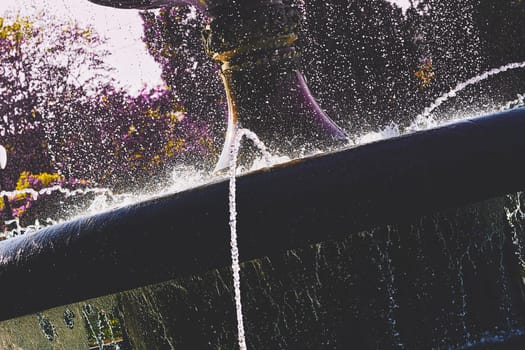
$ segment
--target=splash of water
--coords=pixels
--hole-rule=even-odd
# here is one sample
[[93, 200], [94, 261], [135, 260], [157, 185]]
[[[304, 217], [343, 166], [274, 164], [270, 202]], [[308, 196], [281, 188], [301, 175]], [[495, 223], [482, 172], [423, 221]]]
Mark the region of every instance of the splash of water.
[[508, 102], [503, 106], [498, 110], [500, 111], [505, 111], [519, 107], [525, 106], [525, 94], [518, 94], [516, 99]]
[[493, 76], [511, 70], [516, 69], [525, 68], [525, 62], [513, 62], [487, 71], [459, 84], [448, 92], [444, 94], [438, 98], [428, 107], [419, 115], [415, 117], [415, 124], [419, 121], [429, 117], [434, 110], [440, 106], [449, 99], [455, 97], [457, 93], [463, 90], [467, 87], [471, 85], [476, 84]]
[[231, 250], [232, 267], [235, 298], [236, 311], [238, 331], [238, 341], [240, 350], [247, 350], [242, 307], [240, 280], [240, 271], [239, 254], [237, 230], [236, 188], [236, 181], [237, 161], [238, 155], [243, 137], [249, 138], [262, 153], [268, 165], [271, 163], [271, 156], [267, 150], [265, 145], [259, 139], [255, 133], [247, 129], [236, 129], [234, 141], [230, 146], [229, 159], [230, 168], [229, 169], [229, 208], [230, 212]]
[[[90, 188], [70, 190], [59, 185], [52, 185], [54, 186], [45, 187], [40, 190], [35, 190], [31, 188], [11, 191], [0, 191], [0, 198], [8, 197], [13, 198], [30, 195], [33, 201], [37, 201], [41, 195], [49, 195], [57, 192], [62, 194], [66, 197], [83, 196], [90, 194], [94, 194], [96, 199], [100, 196], [111, 196], [116, 199], [118, 196], [112, 193], [111, 189], [103, 188]], [[0, 233], [0, 238], [7, 239], [22, 234], [34, 232], [49, 225], [41, 225], [38, 219], [33, 225], [21, 226], [20, 223], [19, 218], [15, 218], [4, 222], [8, 226], [15, 225], [14, 229]], [[49, 218], [45, 222], [52, 225], [58, 222]]]
[[[42, 195], [50, 195], [54, 193], [58, 193], [62, 194], [67, 198], [77, 196], [85, 196], [93, 193], [95, 196], [93, 203], [99, 202], [102, 198], [106, 198], [110, 197], [113, 201], [122, 201], [127, 196], [114, 194], [109, 188], [88, 188], [71, 190], [60, 185], [54, 185], [37, 190], [30, 188], [20, 190], [6, 191], [0, 191], [0, 199], [6, 196], [9, 198], [13, 198], [30, 195], [33, 201], [37, 201]], [[6, 226], [10, 226], [15, 225], [14, 229], [0, 233], [0, 238], [8, 239], [18, 235], [35, 232], [42, 228], [61, 222], [62, 220], [55, 220], [48, 218], [45, 220], [46, 224], [41, 224], [37, 219], [33, 225], [21, 226], [19, 218], [13, 218], [15, 219], [5, 221]], [[92, 209], [90, 206], [88, 213], [92, 213]]]
[[357, 138], [355, 142], [356, 145], [369, 143], [398, 136], [402, 133], [398, 124], [392, 123], [383, 129], [379, 131], [373, 132], [369, 132]]
[[[34, 221], [34, 225], [22, 226], [21, 227], [19, 218], [14, 218], [16, 219], [5, 221], [6, 226], [16, 225], [14, 229], [0, 233], [0, 238], [4, 239], [8, 239], [19, 235], [33, 233], [46, 226], [47, 225], [41, 225], [38, 219]], [[54, 220], [49, 219], [47, 220], [50, 224]]]
[[47, 218], [44, 220], [37, 220], [32, 224], [25, 226], [21, 225], [20, 221], [17, 217], [12, 220], [5, 221], [5, 224], [12, 229], [0, 233], [0, 239], [8, 239], [23, 234], [27, 234], [35, 232], [42, 228], [82, 217], [94, 215], [111, 210], [156, 198], [162, 196], [174, 194], [206, 183], [213, 179], [210, 175], [191, 167], [185, 166], [177, 166], [172, 172], [170, 177], [164, 182], [162, 188], [157, 191], [145, 193], [115, 193], [109, 188], [102, 187], [78, 189], [73, 190], [57, 185], [47, 187], [37, 190], [29, 188], [20, 190], [6, 191], [0, 191], [0, 198], [4, 196], [13, 197], [30, 195], [32, 201], [43, 200], [43, 195], [49, 195], [55, 193], [61, 193], [65, 198], [92, 195], [88, 203], [79, 210], [79, 208], [71, 208], [63, 204], [67, 216], [60, 218]]
[[[31, 195], [33, 200], [37, 200], [40, 195], [49, 194], [59, 192], [67, 197], [94, 194], [95, 196], [91, 204], [83, 215], [91, 215], [160, 196], [176, 193], [189, 188], [203, 184], [213, 178], [209, 176], [205, 176], [194, 169], [175, 169], [171, 185], [159, 192], [139, 195], [127, 193], [123, 194], [114, 194], [109, 188], [94, 188], [70, 190], [57, 185], [39, 190], [29, 189], [14, 191], [1, 191], [0, 196]], [[525, 62], [507, 64], [490, 70], [459, 84], [447, 93], [435, 100], [433, 104], [426, 108], [424, 112], [415, 117], [413, 122], [406, 129], [400, 129], [398, 125], [392, 123], [382, 130], [375, 132], [371, 132], [357, 137], [351, 144], [358, 145], [394, 137], [417, 131], [424, 130], [442, 125], [444, 121], [439, 121], [432, 117], [432, 112], [447, 100], [455, 96], [459, 92], [469, 86], [475, 84], [495, 75], [514, 69], [525, 68]], [[10, 231], [0, 233], [0, 238], [9, 238], [21, 234], [35, 231], [49, 225], [42, 225], [37, 221], [33, 224], [23, 228], [18, 221], [10, 221], [5, 224], [16, 224], [16, 228]], [[270, 155], [265, 154], [263, 159], [256, 160], [250, 169], [242, 169], [251, 171], [259, 169], [269, 164]], [[501, 107], [500, 110], [507, 110], [524, 104], [525, 95], [518, 95], [518, 98]], [[291, 159], [284, 157], [277, 158], [273, 157], [270, 163], [274, 164], [286, 162]], [[53, 224], [66, 220], [55, 220], [48, 218], [46, 224]], [[71, 220], [80, 216], [73, 213]], [[468, 116], [461, 116], [453, 120], [463, 119]], [[235, 146], [233, 141], [230, 146]], [[235, 132], [240, 131], [234, 128]], [[253, 138], [243, 133], [247, 137]]]
[[[415, 117], [409, 126], [402, 130], [398, 125], [393, 123], [379, 131], [373, 131], [359, 136], [353, 141], [353, 145], [359, 145], [390, 138], [399, 136], [440, 126], [447, 122], [452, 122], [470, 117], [472, 116], [462, 115], [445, 121], [437, 120], [432, 116], [432, 112], [448, 100], [454, 97], [462, 90], [471, 85], [476, 84], [491, 77], [510, 70], [516, 69], [525, 68], [525, 62], [510, 63], [487, 71], [458, 84], [448, 92], [437, 98], [429, 107], [425, 108], [423, 112]], [[498, 110], [503, 111], [520, 106], [524, 105], [525, 95], [518, 95], [518, 99], [508, 102]]]
[[104, 188], [91, 188], [70, 190], [59, 185], [52, 186], [46, 187], [38, 191], [31, 188], [24, 189], [20, 190], [8, 191], [0, 191], [0, 197], [6, 196], [9, 197], [15, 197], [20, 196], [31, 195], [33, 200], [37, 200], [40, 195], [49, 195], [55, 192], [58, 192], [65, 195], [67, 197], [82, 195], [93, 194], [108, 194], [112, 196], [115, 196], [110, 189]]

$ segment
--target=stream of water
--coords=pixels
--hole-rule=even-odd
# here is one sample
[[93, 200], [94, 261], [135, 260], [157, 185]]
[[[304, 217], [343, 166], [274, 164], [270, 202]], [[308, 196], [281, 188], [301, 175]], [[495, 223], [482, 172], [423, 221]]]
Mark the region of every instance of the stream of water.
[[238, 341], [240, 350], [247, 350], [244, 326], [241, 296], [241, 285], [239, 255], [237, 228], [236, 188], [236, 183], [237, 161], [242, 139], [245, 137], [252, 141], [255, 145], [262, 153], [269, 167], [271, 164], [271, 155], [267, 150], [266, 146], [259, 139], [255, 133], [247, 129], [235, 129], [235, 137], [230, 149], [229, 188], [229, 209], [230, 213], [231, 247], [231, 253], [235, 301], [238, 330]]

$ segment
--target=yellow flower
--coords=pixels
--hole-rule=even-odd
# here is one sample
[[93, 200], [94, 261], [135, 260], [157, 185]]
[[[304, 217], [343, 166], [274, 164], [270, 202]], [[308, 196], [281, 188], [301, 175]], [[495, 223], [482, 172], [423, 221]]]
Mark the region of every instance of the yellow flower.
[[18, 18], [10, 25], [5, 25], [5, 19], [0, 17], [0, 39], [9, 39], [15, 41], [17, 44], [21, 42], [24, 37], [30, 34], [32, 27], [31, 22], [26, 18]]
[[62, 176], [57, 173], [54, 173], [52, 174], [44, 172], [45, 173], [42, 173], [35, 175], [36, 178], [41, 181], [43, 186], [45, 187], [50, 185], [51, 183], [56, 181], [61, 180]]
[[129, 128], [127, 135], [129, 136], [133, 134], [137, 133], [137, 130], [135, 126], [133, 125], [132, 124]]
[[23, 171], [20, 175], [16, 185], [16, 190], [21, 190], [29, 188], [29, 179], [30, 173], [26, 171]]
[[54, 182], [62, 179], [62, 176], [57, 173], [45, 173], [47, 172], [37, 174], [33, 174], [27, 171], [23, 171], [20, 175], [16, 185], [16, 190], [21, 190], [26, 189], [31, 187], [29, 180], [30, 177], [40, 181], [42, 185], [42, 187], [46, 187], [50, 185], [50, 184]]
[[419, 67], [417, 71], [414, 74], [417, 79], [419, 79], [418, 86], [422, 89], [427, 87], [430, 86], [435, 79], [435, 75], [431, 61], [427, 61]]
[[155, 108], [157, 109], [152, 109], [150, 108], [146, 110], [146, 115], [149, 117], [157, 119], [160, 119], [161, 116], [159, 111], [159, 107]]

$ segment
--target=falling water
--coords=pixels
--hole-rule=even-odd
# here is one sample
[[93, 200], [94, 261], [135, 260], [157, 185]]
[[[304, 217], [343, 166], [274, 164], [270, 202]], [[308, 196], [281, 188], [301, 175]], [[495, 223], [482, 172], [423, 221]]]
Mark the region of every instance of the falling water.
[[237, 159], [243, 137], [246, 137], [252, 141], [258, 149], [262, 152], [267, 164], [270, 164], [270, 155], [265, 146], [259, 139], [256, 134], [247, 129], [236, 129], [234, 141], [230, 148], [230, 164], [229, 173], [230, 177], [229, 186], [229, 201], [230, 219], [231, 241], [231, 253], [233, 277], [238, 333], [239, 350], [247, 350], [242, 309], [240, 283], [240, 273], [239, 252], [237, 240], [237, 222], [236, 199], [236, 181]]
[[385, 285], [386, 289], [388, 309], [387, 314], [387, 320], [390, 326], [391, 335], [396, 347], [401, 349], [405, 347], [400, 338], [400, 333], [397, 326], [397, 321], [395, 314], [399, 308], [399, 304], [396, 300], [396, 296], [398, 292], [395, 286], [395, 279], [396, 277], [392, 268], [392, 260], [389, 252], [392, 248], [393, 244], [390, 234], [391, 229], [389, 226], [383, 248], [380, 244], [379, 241], [374, 244], [379, 258], [378, 267], [382, 280]]

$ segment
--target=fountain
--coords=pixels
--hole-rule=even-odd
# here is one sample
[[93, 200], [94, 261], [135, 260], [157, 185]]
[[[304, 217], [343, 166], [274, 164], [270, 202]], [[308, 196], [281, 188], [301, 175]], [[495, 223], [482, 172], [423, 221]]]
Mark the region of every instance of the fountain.
[[[523, 238], [523, 200], [519, 191], [524, 185], [525, 166], [517, 160], [525, 149], [522, 133], [525, 127], [525, 109], [519, 109], [379, 142], [263, 170], [238, 178], [237, 197], [239, 211], [240, 255], [243, 266], [248, 345], [281, 348], [297, 346], [322, 335], [314, 345], [321, 346], [321, 339], [339, 344], [361, 344], [363, 349], [379, 345], [395, 348], [433, 347], [466, 348], [467, 344], [513, 342], [523, 334], [523, 288], [515, 243]], [[65, 306], [77, 311], [91, 304], [120, 318], [129, 340], [136, 348], [163, 349], [169, 341], [183, 348], [199, 348], [205, 340], [233, 347], [232, 290], [228, 287], [229, 271], [221, 268], [229, 265], [227, 183], [223, 181], [192, 190], [43, 229], [35, 234], [16, 237], [0, 244], [2, 295], [0, 309], [6, 336], [16, 345], [27, 334], [23, 325], [39, 319], [17, 317], [57, 307], [44, 313], [60, 328]], [[162, 325], [167, 328], [164, 336], [153, 330]], [[42, 336], [48, 349], [58, 345]], [[57, 329], [58, 339], [64, 340], [64, 330]], [[90, 301], [83, 301], [104, 295], [108, 296]]]
[[[229, 222], [228, 193], [231, 187], [225, 180], [50, 227], [0, 243], [0, 344], [2, 348], [41, 349], [228, 349], [237, 347], [236, 317], [233, 301], [235, 292], [231, 282], [229, 234], [232, 221], [238, 226], [246, 341], [247, 349], [518, 349], [525, 344], [525, 291], [523, 281], [524, 200], [525, 166], [520, 160], [525, 151], [525, 108], [520, 108], [298, 160], [252, 172], [237, 178], [233, 219]], [[231, 67], [249, 61], [267, 48], [258, 45], [226, 55], [213, 42], [225, 28], [224, 4], [205, 5], [201, 0], [192, 3], [218, 21], [205, 30], [209, 52], [223, 63], [222, 74], [228, 96], [230, 132], [218, 169], [233, 162], [227, 156], [235, 144], [237, 123], [253, 130], [266, 143], [284, 154], [312, 136], [311, 149], [331, 147], [346, 138], [315, 103], [293, 61], [291, 41], [279, 41], [278, 61], [235, 69]], [[99, 1], [95, 2], [129, 8], [152, 8], [166, 3], [162, 1]], [[287, 8], [279, 1], [259, 1], [275, 9]], [[244, 7], [226, 7], [226, 12], [243, 11]], [[302, 113], [296, 122], [289, 119], [296, 113]], [[272, 90], [277, 85], [290, 91]], [[257, 76], [265, 77], [261, 83], [254, 81]], [[266, 99], [273, 107], [264, 107]], [[236, 30], [246, 30], [242, 23]]]

